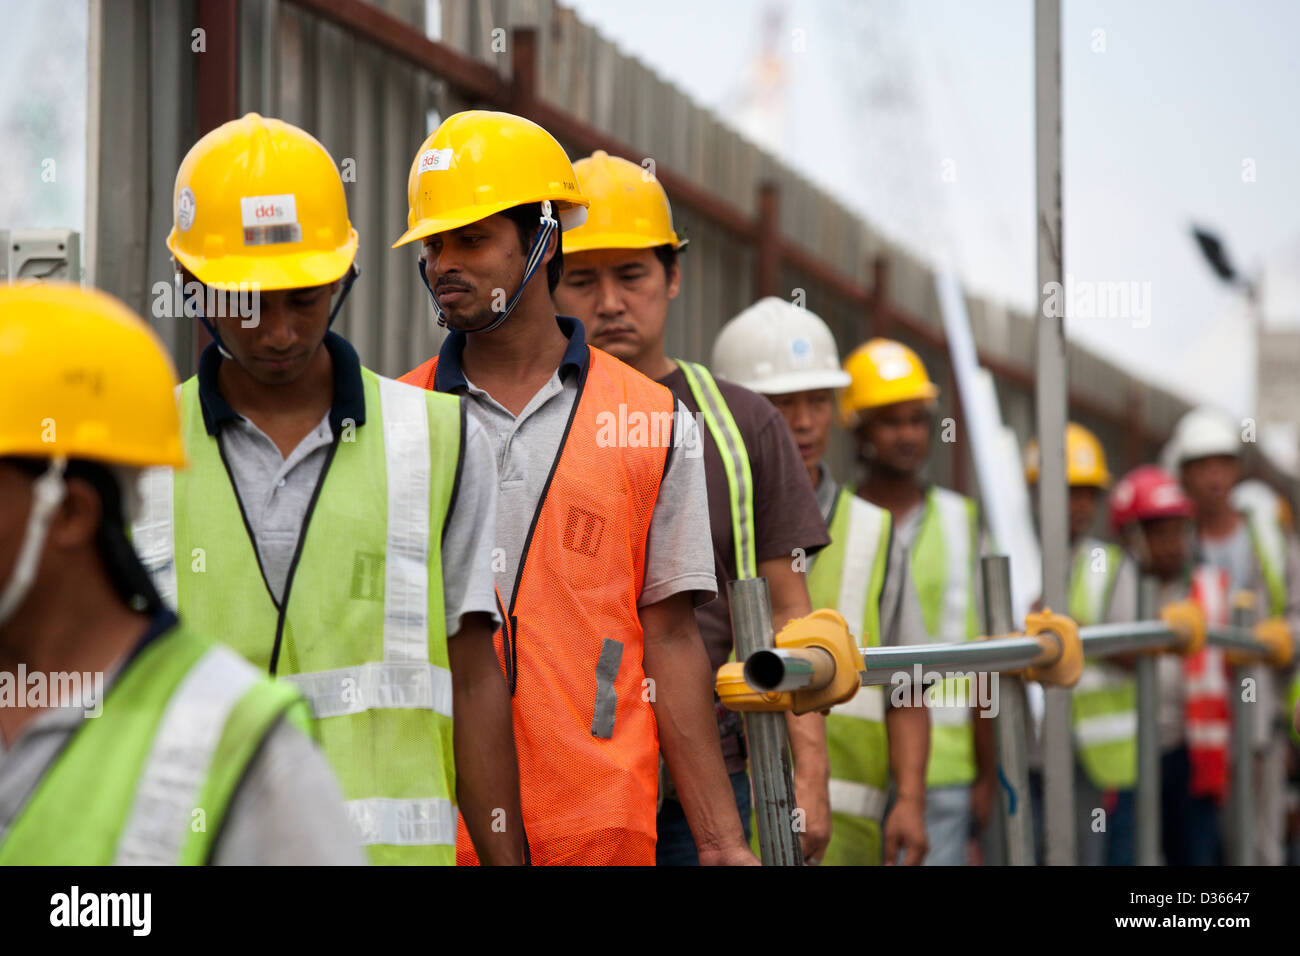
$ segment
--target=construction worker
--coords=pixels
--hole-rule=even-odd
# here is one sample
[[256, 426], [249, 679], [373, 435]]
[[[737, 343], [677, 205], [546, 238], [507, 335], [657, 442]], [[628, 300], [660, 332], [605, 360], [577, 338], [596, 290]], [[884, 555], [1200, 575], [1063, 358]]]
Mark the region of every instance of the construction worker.
[[[1169, 866], [1222, 864], [1220, 808], [1226, 793], [1230, 718], [1228, 696], [1229, 684], [1222, 650], [1208, 645], [1190, 657], [1164, 653], [1157, 660], [1159, 703], [1157, 716], [1161, 763], [1161, 839], [1164, 861]], [[1193, 564], [1193, 506], [1173, 477], [1156, 465], [1144, 465], [1121, 478], [1111, 495], [1110, 522], [1144, 572], [1159, 579], [1161, 606], [1190, 597], [1200, 605], [1209, 623], [1227, 624], [1231, 587], [1226, 570]]]
[[[403, 378], [423, 387], [467, 396], [470, 412], [494, 437], [501, 477], [496, 576], [505, 624], [496, 641], [512, 693], [525, 825], [533, 863], [654, 864], [659, 757], [661, 749], [704, 864], [758, 863], [748, 848], [724, 766], [712, 705], [712, 675], [692, 610], [716, 592], [704, 477], [695, 425], [668, 390], [587, 343], [581, 322], [556, 314], [551, 295], [562, 273], [561, 229], [580, 225], [588, 206], [567, 155], [550, 134], [527, 119], [504, 113], [471, 110], [448, 117], [420, 148], [409, 172], [409, 230], [394, 244], [423, 243], [422, 269], [438, 320], [452, 330], [436, 355]], [[472, 864], [473, 848], [462, 842], [458, 857]]]
[[[831, 535], [831, 544], [814, 557], [807, 578], [813, 606], [834, 608], [844, 615], [861, 646], [926, 643], [928, 638], [901, 544], [892, 531], [892, 515], [855, 495], [853, 488], [836, 483], [823, 459], [829, 445], [836, 390], [848, 385], [831, 331], [818, 316], [781, 299], [768, 296], [748, 308], [724, 325], [715, 342], [712, 365], [719, 375], [766, 395], [788, 424]], [[920, 864], [926, 855], [925, 779], [929, 740], [927, 709], [911, 705], [911, 695], [876, 686], [860, 689], [852, 700], [833, 709], [826, 722], [833, 832], [823, 863], [843, 865], [877, 865], [884, 861], [893, 865], [902, 850], [905, 864]], [[891, 776], [896, 797], [886, 818]]]
[[[1135, 821], [1133, 795], [1137, 769], [1136, 732], [1136, 681], [1129, 661], [1088, 661], [1072, 695], [1072, 719], [1076, 750], [1075, 795], [1078, 857], [1080, 865], [1133, 865], [1135, 861]], [[1137, 569], [1119, 545], [1102, 541], [1091, 533], [1111, 480], [1103, 449], [1093, 432], [1071, 421], [1065, 431], [1066, 480], [1068, 487], [1068, 530], [1071, 558], [1067, 613], [1082, 626], [1136, 621]], [[1026, 447], [1026, 479], [1032, 487], [1039, 477], [1039, 452], [1036, 440]], [[1096, 829], [1094, 809], [1107, 809], [1105, 829]]]
[[0, 288], [0, 865], [217, 864], [356, 864], [365, 860], [349, 829], [337, 783], [307, 734], [310, 712], [291, 685], [269, 681], [231, 650], [208, 641], [164, 606], [126, 536], [141, 467], [184, 465], [171, 362], [148, 325], [108, 294], [59, 283]]
[[[192, 465], [188, 472], [154, 471], [146, 478], [147, 506], [134, 537], [163, 594], [192, 622], [219, 635], [260, 669], [297, 685], [311, 703], [322, 745], [342, 784], [354, 830], [374, 863], [453, 864], [457, 804], [486, 860], [522, 864], [524, 848], [507, 694], [490, 645], [497, 614], [490, 567], [495, 475], [489, 441], [454, 398], [426, 394], [364, 369], [350, 343], [329, 328], [353, 280], [358, 235], [350, 225], [340, 173], [323, 146], [298, 127], [251, 113], [204, 135], [183, 160], [175, 182], [176, 219], [167, 241], [182, 281], [201, 285], [200, 317], [213, 337], [179, 396], [182, 429]], [[246, 320], [244, 305], [204, 315], [217, 290], [249, 291], [257, 314]]]
[[[726, 582], [760, 575], [768, 580], [774, 624], [778, 627], [811, 611], [804, 573], [796, 569], [795, 554], [811, 554], [827, 543], [826, 529], [787, 428], [768, 401], [731, 382], [716, 382], [706, 366], [665, 356], [664, 336], [669, 304], [678, 294], [682, 276], [677, 254], [684, 244], [674, 231], [668, 197], [659, 182], [638, 164], [598, 151], [574, 165], [582, 194], [592, 203], [587, 222], [565, 235], [565, 271], [553, 297], [561, 312], [581, 319], [589, 341], [667, 388], [707, 426], [701, 430], [718, 598], [698, 608], [695, 616], [714, 672], [734, 653]], [[800, 846], [808, 860], [820, 859], [831, 833], [824, 716], [813, 713], [787, 719], [793, 755], [797, 805], [806, 812]], [[664, 803], [658, 815], [657, 861], [661, 865], [694, 865], [698, 855], [684, 812], [667, 778]], [[751, 800], [740, 714], [716, 706], [724, 756], [742, 822], [749, 827]]]
[[[1284, 618], [1294, 636], [1300, 623], [1300, 547], [1276, 520], [1265, 519], [1260, 511], [1237, 512], [1230, 495], [1241, 474], [1241, 433], [1228, 414], [1205, 406], [1187, 412], [1179, 421], [1161, 457], [1167, 470], [1177, 475], [1194, 508], [1197, 547], [1196, 561], [1228, 570], [1232, 588], [1252, 590], [1258, 598], [1257, 618]], [[1270, 667], [1260, 665], [1246, 671], [1255, 681], [1257, 699], [1254, 741], [1256, 768], [1256, 863], [1280, 866], [1283, 860], [1285, 806], [1283, 798], [1286, 744], [1284, 729], [1290, 724], [1284, 711], [1285, 686]]]
[[[976, 502], [926, 481], [921, 473], [930, 455], [937, 390], [915, 352], [899, 342], [876, 337], [855, 350], [843, 365], [852, 380], [839, 399], [843, 420], [854, 430], [858, 460], [867, 473], [856, 494], [892, 514], [894, 533], [906, 551], [929, 638], [940, 643], [970, 640], [980, 633], [977, 599], [977, 558], [981, 548]], [[985, 825], [991, 813], [996, 764], [991, 719], [972, 720], [976, 708], [962, 704], [973, 697], [951, 678], [936, 686], [929, 711], [931, 736], [927, 774], [926, 820], [929, 848], [926, 865], [960, 865], [967, 860], [967, 842], [973, 831]]]

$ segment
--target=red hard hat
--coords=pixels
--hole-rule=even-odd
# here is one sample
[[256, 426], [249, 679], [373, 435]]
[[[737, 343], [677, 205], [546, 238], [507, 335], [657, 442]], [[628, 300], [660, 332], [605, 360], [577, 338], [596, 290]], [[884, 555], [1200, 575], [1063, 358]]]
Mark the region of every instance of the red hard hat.
[[1138, 468], [1123, 477], [1115, 486], [1110, 497], [1110, 521], [1115, 532], [1132, 522], [1169, 517], [1191, 517], [1193, 513], [1192, 504], [1174, 477], [1158, 466], [1146, 465]]

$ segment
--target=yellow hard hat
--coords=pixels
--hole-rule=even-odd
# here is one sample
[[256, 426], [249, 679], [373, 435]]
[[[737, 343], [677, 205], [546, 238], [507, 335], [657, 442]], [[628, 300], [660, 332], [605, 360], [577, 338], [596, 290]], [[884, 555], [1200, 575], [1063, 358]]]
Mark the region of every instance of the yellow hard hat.
[[664, 188], [648, 170], [620, 157], [613, 157], [600, 150], [574, 164], [579, 189], [591, 204], [586, 222], [564, 238], [564, 253], [601, 249], [641, 249], [670, 245], [679, 250], [687, 244], [674, 231], [670, 204]]
[[[1088, 486], [1106, 489], [1112, 480], [1107, 468], [1104, 451], [1099, 441], [1091, 431], [1076, 423], [1071, 422], [1067, 424], [1065, 436], [1066, 466], [1066, 477], [1068, 486]], [[1040, 470], [1038, 442], [1032, 438], [1025, 448], [1025, 473], [1027, 482], [1033, 484], [1037, 482]]]
[[845, 360], [844, 369], [852, 380], [840, 395], [841, 414], [846, 424], [852, 425], [861, 411], [912, 400], [934, 401], [940, 391], [931, 381], [922, 362], [913, 350], [899, 342], [876, 337], [858, 348]]
[[166, 244], [177, 260], [206, 285], [229, 290], [242, 285], [268, 290], [321, 286], [344, 277], [355, 259], [359, 239], [349, 220], [342, 181], [332, 157], [314, 137], [292, 125], [251, 112], [208, 133], [193, 146], [181, 164], [174, 186], [174, 225]]
[[579, 189], [573, 167], [562, 147], [545, 129], [526, 119], [509, 113], [474, 110], [461, 112], [448, 117], [422, 144], [411, 166], [408, 181], [408, 230], [393, 244], [393, 248], [472, 223], [517, 206], [549, 200], [558, 213], [561, 229], [573, 228], [582, 222], [588, 202]]
[[105, 293], [59, 282], [0, 287], [0, 427], [0, 456], [82, 459], [135, 467], [160, 466], [185, 467], [175, 391], [177, 380], [170, 358], [153, 330], [122, 303]]

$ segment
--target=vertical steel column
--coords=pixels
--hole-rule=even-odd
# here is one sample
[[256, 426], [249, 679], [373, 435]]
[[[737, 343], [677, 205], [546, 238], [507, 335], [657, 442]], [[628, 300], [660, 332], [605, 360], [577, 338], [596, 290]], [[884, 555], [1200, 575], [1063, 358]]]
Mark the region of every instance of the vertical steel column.
[[[1230, 751], [1230, 823], [1228, 834], [1231, 842], [1229, 864], [1244, 866], [1254, 865], [1254, 833], [1253, 738], [1254, 704], [1243, 701], [1242, 682], [1249, 672], [1249, 666], [1240, 665], [1232, 667], [1232, 683], [1229, 689], [1232, 720], [1232, 737]], [[1232, 625], [1242, 628], [1250, 628], [1254, 609], [1233, 597]]]
[[[1039, 505], [1043, 604], [1062, 613], [1067, 605], [1067, 535], [1064, 437], [1068, 386], [1064, 328], [1064, 296], [1062, 286], [1063, 239], [1061, 197], [1060, 0], [1035, 0], [1037, 229], [1037, 378], [1036, 382], [1037, 430], [1040, 453]], [[1074, 762], [1071, 727], [1071, 691], [1064, 688], [1046, 688], [1043, 740], [1045, 796], [1045, 860], [1050, 865], [1076, 864], [1074, 788]]]
[[[1034, 848], [1033, 815], [1028, 778], [1027, 704], [1023, 682], [1017, 675], [999, 674], [996, 731], [1001, 828], [1005, 836], [1005, 852], [1002, 862], [1011, 865], [1034, 865]], [[1013, 632], [1009, 558], [1003, 555], [983, 557], [981, 561], [986, 634], [992, 636]]]
[[[1156, 866], [1160, 864], [1161, 820], [1160, 759], [1157, 718], [1159, 703], [1159, 693], [1157, 677], [1158, 655], [1144, 654], [1138, 658], [1136, 669], [1137, 687], [1137, 763], [1136, 800], [1137, 843], [1136, 861], [1139, 866]], [[1139, 583], [1137, 618], [1142, 621], [1153, 620], [1158, 613], [1159, 581], [1151, 576], [1143, 576]]]
[[[785, 713], [781, 712], [744, 712], [744, 719], [761, 859], [765, 865], [802, 866], [803, 860], [800, 838], [793, 825], [794, 791]], [[737, 660], [745, 661], [755, 650], [775, 647], [768, 582], [762, 577], [729, 581], [728, 587], [731, 621]]]

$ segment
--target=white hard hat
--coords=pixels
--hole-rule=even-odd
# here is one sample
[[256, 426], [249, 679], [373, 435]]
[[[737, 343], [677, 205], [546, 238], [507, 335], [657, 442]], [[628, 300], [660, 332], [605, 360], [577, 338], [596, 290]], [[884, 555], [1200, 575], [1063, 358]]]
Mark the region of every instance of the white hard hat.
[[1172, 437], [1162, 452], [1162, 463], [1167, 470], [1174, 474], [1184, 462], [1215, 455], [1239, 456], [1241, 451], [1239, 431], [1231, 417], [1224, 412], [1210, 407], [1200, 407], [1187, 412], [1177, 423]]
[[743, 311], [723, 326], [714, 344], [711, 369], [720, 377], [762, 394], [784, 394], [808, 390], [841, 388], [850, 384], [850, 376], [842, 370], [833, 335], [823, 320], [811, 312], [777, 297], [766, 297]]

